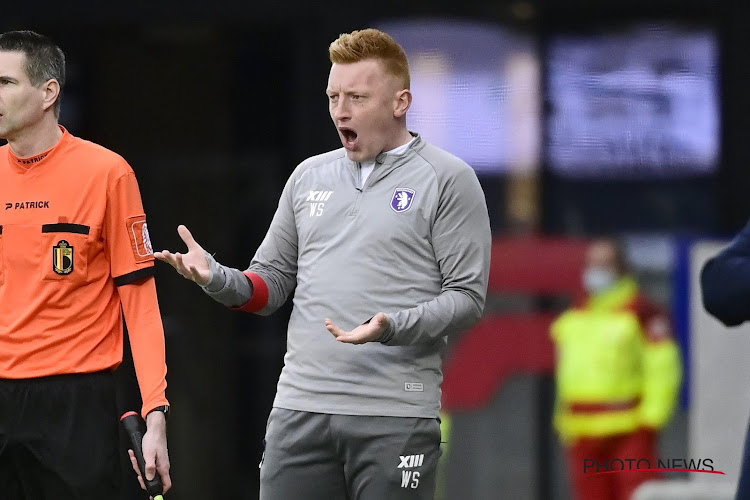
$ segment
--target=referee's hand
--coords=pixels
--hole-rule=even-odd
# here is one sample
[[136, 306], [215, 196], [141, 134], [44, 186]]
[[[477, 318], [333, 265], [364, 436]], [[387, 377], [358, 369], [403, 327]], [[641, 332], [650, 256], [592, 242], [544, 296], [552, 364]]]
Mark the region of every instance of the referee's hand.
[[[162, 493], [166, 493], [172, 486], [170, 474], [170, 464], [168, 452], [166, 432], [166, 420], [164, 414], [160, 412], [150, 412], [146, 419], [147, 432], [143, 435], [142, 444], [143, 456], [145, 463], [145, 471], [147, 479], [150, 480], [154, 478], [157, 473], [160, 477], [163, 488]], [[128, 451], [133, 468], [136, 473], [142, 489], [147, 490], [146, 485], [140, 472], [136, 458], [132, 449]]]
[[160, 251], [154, 253], [155, 258], [169, 264], [176, 269], [178, 273], [202, 286], [206, 285], [210, 282], [211, 274], [204, 250], [195, 240], [186, 226], [180, 225], [177, 229], [180, 236], [183, 241], [187, 246], [188, 252], [183, 254], [178, 252], [172, 253], [166, 250]]

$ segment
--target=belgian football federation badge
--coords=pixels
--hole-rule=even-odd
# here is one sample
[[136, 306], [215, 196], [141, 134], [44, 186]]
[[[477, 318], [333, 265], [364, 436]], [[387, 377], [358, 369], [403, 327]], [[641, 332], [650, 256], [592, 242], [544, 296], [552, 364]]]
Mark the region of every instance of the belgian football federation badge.
[[60, 240], [57, 245], [53, 247], [53, 268], [56, 273], [62, 275], [70, 274], [73, 270], [74, 266], [74, 247], [70, 246], [66, 240]]

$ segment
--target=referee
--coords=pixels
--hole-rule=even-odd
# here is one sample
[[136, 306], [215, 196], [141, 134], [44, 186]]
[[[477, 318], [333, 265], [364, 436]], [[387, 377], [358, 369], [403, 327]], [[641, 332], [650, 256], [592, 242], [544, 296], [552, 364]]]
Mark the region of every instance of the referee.
[[0, 500], [94, 500], [118, 498], [120, 474], [118, 420], [112, 371], [123, 361], [123, 310], [127, 321], [148, 430], [142, 442], [149, 477], [158, 472], [167, 490], [171, 484], [166, 439], [166, 373], [164, 337], [153, 274], [154, 260], [139, 189], [132, 169], [122, 157], [100, 146], [74, 136], [57, 123], [65, 79], [64, 53], [48, 38], [30, 31], [0, 33], [0, 136], [9, 142], [0, 148]]
[[326, 91], [330, 114], [343, 147], [303, 161], [289, 177], [268, 232], [246, 272], [220, 265], [197, 244], [185, 226], [177, 228], [189, 251], [185, 254], [165, 252], [155, 253], [221, 303], [252, 313], [270, 315], [294, 292], [294, 305], [288, 328], [288, 348], [266, 434], [266, 448], [260, 471], [260, 498], [264, 500], [308, 499], [333, 500], [433, 499], [440, 446], [441, 365], [448, 335], [470, 328], [482, 315], [488, 281], [491, 237], [485, 198], [474, 171], [467, 164], [406, 129], [406, 114], [412, 101], [408, 63], [402, 47], [384, 32], [369, 29], [342, 35], [329, 47], [331, 68]]

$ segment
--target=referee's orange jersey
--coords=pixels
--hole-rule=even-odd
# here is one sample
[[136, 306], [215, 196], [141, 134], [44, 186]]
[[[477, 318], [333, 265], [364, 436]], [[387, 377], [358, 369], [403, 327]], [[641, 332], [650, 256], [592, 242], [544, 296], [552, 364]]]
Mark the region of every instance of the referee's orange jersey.
[[17, 379], [113, 369], [121, 363], [123, 347], [123, 309], [128, 324], [134, 361], [144, 403], [143, 414], [165, 403], [166, 375], [164, 336], [153, 276], [154, 259], [137, 182], [133, 170], [122, 157], [100, 146], [76, 137], [63, 129], [63, 137], [54, 148], [38, 156], [22, 159], [15, 156], [7, 144], [0, 148], [0, 378]]

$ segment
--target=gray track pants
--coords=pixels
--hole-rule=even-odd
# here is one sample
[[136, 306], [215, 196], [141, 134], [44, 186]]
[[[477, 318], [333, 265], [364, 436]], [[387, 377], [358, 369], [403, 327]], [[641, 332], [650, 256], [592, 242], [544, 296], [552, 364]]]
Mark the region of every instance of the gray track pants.
[[260, 473], [260, 500], [389, 500], [393, 499], [430, 500], [434, 499], [437, 467], [440, 451], [440, 424], [438, 419], [422, 418], [334, 415], [305, 412], [274, 408], [271, 412], [266, 433], [266, 447]]

